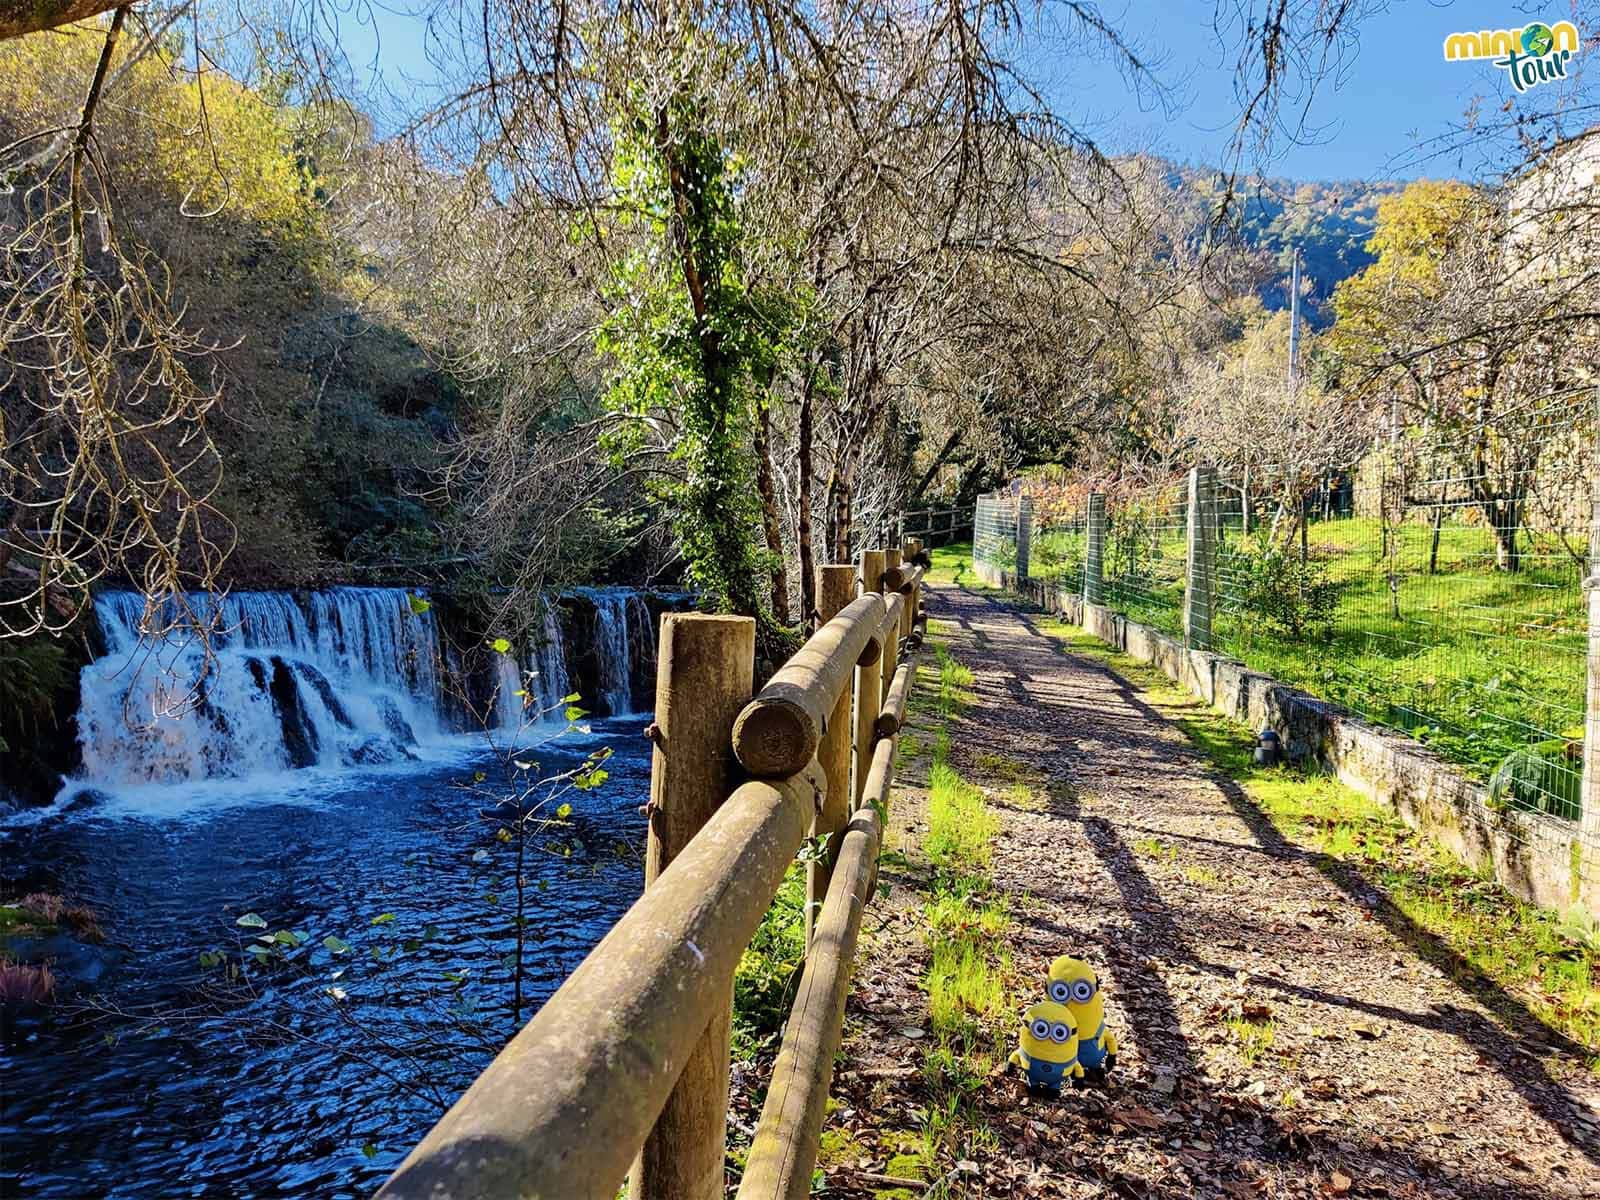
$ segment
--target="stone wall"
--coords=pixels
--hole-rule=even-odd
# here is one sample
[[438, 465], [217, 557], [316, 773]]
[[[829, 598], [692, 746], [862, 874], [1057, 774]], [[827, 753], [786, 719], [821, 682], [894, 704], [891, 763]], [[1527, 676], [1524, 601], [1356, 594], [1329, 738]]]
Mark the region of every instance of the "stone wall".
[[1408, 825], [1431, 836], [1472, 867], [1489, 870], [1514, 895], [1543, 906], [1565, 910], [1576, 902], [1600, 919], [1600, 860], [1592, 850], [1586, 862], [1577, 824], [1548, 815], [1490, 806], [1485, 786], [1462, 777], [1453, 766], [1413, 739], [1375, 727], [1332, 705], [1223, 656], [1186, 648], [1181, 641], [1099, 605], [1086, 604], [1081, 595], [1026, 579], [1017, 588], [1024, 595], [1119, 650], [1151, 664], [1226, 715], [1256, 730], [1275, 729], [1292, 761], [1315, 761], [1335, 773], [1343, 783], [1393, 809]]

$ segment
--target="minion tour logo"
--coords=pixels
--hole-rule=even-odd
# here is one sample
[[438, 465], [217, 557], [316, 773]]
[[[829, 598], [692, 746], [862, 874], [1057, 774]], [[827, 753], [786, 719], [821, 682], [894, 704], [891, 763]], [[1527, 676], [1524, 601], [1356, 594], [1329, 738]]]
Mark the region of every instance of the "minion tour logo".
[[1567, 78], [1567, 63], [1580, 48], [1581, 40], [1574, 23], [1563, 21], [1552, 26], [1538, 22], [1519, 28], [1448, 34], [1444, 42], [1444, 56], [1447, 61], [1490, 59], [1493, 65], [1506, 70], [1516, 91], [1524, 92], [1538, 84]]

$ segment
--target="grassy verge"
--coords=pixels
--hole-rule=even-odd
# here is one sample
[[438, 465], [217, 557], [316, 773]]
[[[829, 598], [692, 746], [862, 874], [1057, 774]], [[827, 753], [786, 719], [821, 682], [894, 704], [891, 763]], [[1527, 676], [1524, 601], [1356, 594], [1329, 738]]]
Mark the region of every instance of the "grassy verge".
[[804, 863], [792, 862], [772, 904], [735, 971], [732, 1052], [735, 1061], [751, 1063], [763, 1055], [773, 1056], [793, 1000], [805, 959], [804, 912], [806, 900], [806, 873]]
[[970, 542], [961, 542], [929, 550], [931, 562], [926, 577], [927, 582], [939, 584], [952, 584], [973, 589], [984, 589], [990, 586], [977, 577], [973, 570], [972, 559], [972, 546]]
[[[1101, 661], [1146, 691], [1147, 699], [1173, 719], [1217, 769], [1239, 782], [1250, 799], [1285, 837], [1320, 854], [1324, 871], [1354, 872], [1385, 893], [1403, 920], [1391, 924], [1414, 948], [1487, 1001], [1508, 1024], [1522, 1019], [1519, 1008], [1588, 1051], [1590, 1069], [1600, 1071], [1600, 939], [1575, 921], [1518, 900], [1483, 873], [1469, 869], [1429, 839], [1409, 829], [1388, 810], [1326, 775], [1254, 765], [1252, 731], [1203, 705], [1154, 667], [1114, 651], [1082, 630], [1057, 622], [1044, 622], [1039, 628], [1064, 640], [1075, 654]], [[1164, 848], [1152, 844], [1140, 851], [1159, 855]]]
[[920, 887], [929, 959], [922, 984], [927, 993], [929, 1042], [921, 1068], [927, 1100], [921, 1109], [915, 1138], [905, 1137], [887, 1158], [886, 1175], [924, 1181], [924, 1189], [890, 1188], [877, 1193], [879, 1200], [948, 1196], [950, 1164], [993, 1150], [997, 1139], [984, 1120], [976, 1099], [990, 1073], [1005, 1059], [1013, 1018], [1013, 972], [1009, 943], [1013, 922], [1009, 899], [994, 888], [989, 869], [1000, 820], [986, 802], [984, 791], [950, 764], [950, 723], [974, 701], [972, 672], [952, 656], [940, 635], [949, 631], [936, 620], [930, 623], [929, 647], [934, 661], [921, 668], [929, 674], [919, 692], [932, 737], [928, 784], [928, 830], [920, 848], [930, 868]]

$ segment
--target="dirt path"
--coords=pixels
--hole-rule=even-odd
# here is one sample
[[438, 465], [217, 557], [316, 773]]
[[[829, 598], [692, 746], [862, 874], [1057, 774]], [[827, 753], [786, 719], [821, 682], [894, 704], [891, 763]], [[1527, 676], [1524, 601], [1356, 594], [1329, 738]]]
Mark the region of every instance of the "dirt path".
[[[1011, 894], [1018, 930], [1013, 950], [1019, 988], [1042, 983], [1050, 958], [1071, 949], [1099, 965], [1123, 1055], [1111, 1088], [1046, 1100], [1027, 1096], [1012, 1074], [990, 1076], [971, 1099], [982, 1131], [937, 1192], [973, 1196], [1189, 1196], [1600, 1197], [1600, 1082], [1532, 1018], [1511, 1029], [1400, 937], [1405, 919], [1366, 887], [1287, 839], [1129, 683], [1039, 631], [1036, 618], [991, 595], [943, 587], [929, 599], [952, 653], [975, 672], [978, 700], [953, 726], [952, 764], [977, 783], [994, 754], [1023, 763], [1050, 781], [1043, 807], [1008, 807], [999, 788], [989, 798], [1002, 820], [992, 868], [996, 885]], [[831, 1124], [849, 1140], [827, 1182], [828, 1195], [894, 1196], [894, 1163], [929, 1112], [922, 1076], [927, 1000], [917, 989], [926, 965], [913, 866], [883, 874], [894, 885], [857, 981]], [[915, 787], [898, 800], [891, 832], [913, 846], [927, 811]]]

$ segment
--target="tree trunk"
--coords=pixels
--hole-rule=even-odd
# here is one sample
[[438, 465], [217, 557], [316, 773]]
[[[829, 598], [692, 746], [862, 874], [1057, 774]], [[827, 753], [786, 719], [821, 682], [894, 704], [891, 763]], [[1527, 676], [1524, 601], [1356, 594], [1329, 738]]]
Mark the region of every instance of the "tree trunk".
[[117, 7], [127, 0], [0, 0], [0, 41], [88, 19]]
[[1437, 573], [1438, 556], [1440, 544], [1442, 527], [1443, 505], [1435, 505], [1433, 513], [1428, 574], [1432, 575]]
[[757, 470], [757, 484], [761, 502], [765, 540], [773, 559], [772, 598], [774, 616], [780, 625], [787, 626], [791, 623], [789, 606], [788, 577], [771, 455], [770, 388], [759, 405], [754, 441]]
[[1498, 570], [1514, 574], [1520, 571], [1521, 559], [1518, 535], [1519, 531], [1521, 502], [1517, 499], [1507, 499], [1496, 505], [1486, 506], [1485, 511], [1492, 524], [1496, 540], [1496, 565]]
[[816, 565], [813, 547], [812, 511], [813, 477], [814, 470], [812, 452], [813, 430], [812, 425], [813, 383], [809, 378], [801, 398], [798, 421], [797, 540], [801, 596], [801, 617], [808, 629], [814, 627], [818, 603]]
[[949, 436], [928, 468], [914, 485], [907, 498], [907, 503], [919, 500], [939, 471], [962, 442], [965, 432], [963, 428], [957, 428]]

